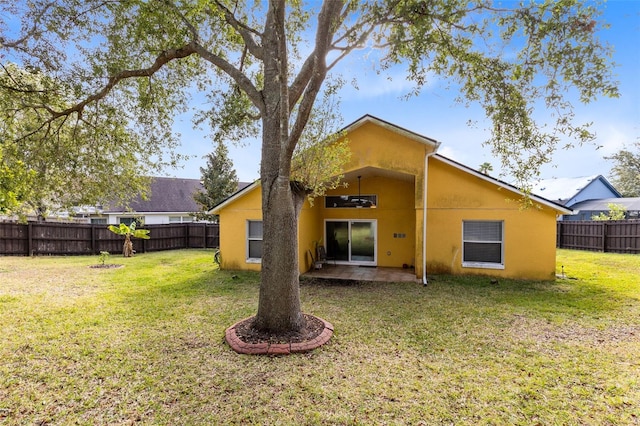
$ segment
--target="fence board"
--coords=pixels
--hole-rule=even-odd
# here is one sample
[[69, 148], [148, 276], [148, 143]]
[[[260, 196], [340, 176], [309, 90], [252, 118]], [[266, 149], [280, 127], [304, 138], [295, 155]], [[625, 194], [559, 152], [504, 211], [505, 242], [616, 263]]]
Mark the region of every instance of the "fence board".
[[622, 221], [562, 221], [557, 223], [557, 247], [582, 250], [598, 251], [620, 253], [631, 253], [635, 254], [640, 253], [640, 221], [636, 220], [626, 220]]
[[[98, 254], [102, 251], [113, 253], [121, 253], [123, 244], [123, 237], [110, 232], [105, 225], [87, 224], [32, 222], [25, 224], [9, 222], [0, 222], [0, 255], [69, 255]], [[144, 252], [190, 248], [219, 248], [219, 225], [203, 223], [189, 223], [184, 224], [150, 225], [143, 227], [150, 230], [150, 240], [133, 239], [134, 249], [138, 252]]]

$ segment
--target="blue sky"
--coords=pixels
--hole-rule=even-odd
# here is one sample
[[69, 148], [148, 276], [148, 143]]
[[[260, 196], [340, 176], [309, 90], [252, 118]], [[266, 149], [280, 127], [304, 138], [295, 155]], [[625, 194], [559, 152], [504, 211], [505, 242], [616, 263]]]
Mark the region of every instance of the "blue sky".
[[[360, 91], [346, 85], [340, 93], [343, 125], [348, 125], [367, 113], [410, 130], [440, 141], [439, 153], [474, 168], [485, 162], [492, 163], [496, 177], [500, 172], [500, 163], [483, 144], [488, 137], [489, 124], [482, 109], [474, 104], [469, 107], [453, 102], [457, 93], [446, 88], [446, 82], [436, 82], [424, 89], [419, 96], [404, 100], [404, 96], [410, 87], [400, 73], [389, 81], [385, 75], [377, 75], [367, 63], [365, 53], [355, 52], [340, 64], [340, 71], [349, 79], [356, 76]], [[541, 178], [566, 177], [577, 177], [601, 174], [608, 178], [612, 163], [603, 158], [640, 139], [640, 0], [610, 0], [604, 6], [604, 19], [612, 28], [600, 32], [600, 38], [614, 47], [614, 62], [618, 65], [614, 72], [619, 82], [620, 98], [615, 99], [603, 98], [586, 105], [574, 103], [577, 122], [593, 122], [592, 129], [597, 135], [595, 143], [567, 150], [561, 149], [554, 156], [553, 163], [544, 167], [541, 172]], [[200, 167], [205, 167], [205, 160], [201, 158], [213, 149], [206, 131], [193, 130], [188, 116], [184, 116], [175, 124], [182, 137], [181, 153], [193, 156], [181, 169], [167, 170], [168, 177], [200, 178]], [[229, 146], [230, 155], [240, 181], [251, 182], [259, 177], [260, 141], [248, 141], [242, 146]], [[476, 123], [472, 128], [467, 125], [469, 121]]]

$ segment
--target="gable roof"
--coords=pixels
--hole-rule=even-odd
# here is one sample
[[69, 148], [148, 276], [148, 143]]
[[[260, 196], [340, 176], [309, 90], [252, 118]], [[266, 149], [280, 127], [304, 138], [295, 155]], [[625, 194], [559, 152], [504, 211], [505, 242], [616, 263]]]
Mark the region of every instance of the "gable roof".
[[103, 211], [105, 213], [114, 213], [127, 211], [144, 212], [197, 212], [202, 210], [201, 206], [195, 201], [193, 197], [195, 193], [205, 189], [199, 179], [170, 178], [164, 177], [153, 177], [150, 184], [150, 189], [147, 200], [143, 200], [141, 196], [139, 195], [131, 201], [128, 208], [121, 206], [110, 206]]
[[[425, 145], [432, 147], [434, 151], [440, 146], [440, 142], [436, 140], [406, 129], [389, 122], [368, 114], [366, 114], [345, 127], [339, 131], [349, 133], [368, 123], [371, 123], [412, 140]], [[220, 203], [212, 208], [208, 213], [213, 214], [218, 214], [221, 209], [248, 193], [259, 185], [261, 181], [257, 180], [252, 183], [242, 188]]]
[[[443, 156], [440, 154], [434, 154], [432, 157], [458, 169], [466, 172], [476, 177], [496, 185], [499, 187], [515, 193], [521, 196], [527, 196], [524, 192], [518, 188], [512, 185], [498, 179], [490, 176]], [[533, 193], [527, 195], [534, 201], [540, 204], [545, 205], [564, 214], [570, 214], [574, 211], [561, 204], [537, 195]]]
[[417, 133], [406, 129], [389, 122], [368, 114], [366, 114], [345, 127], [340, 131], [349, 133], [368, 123], [372, 123], [393, 132], [404, 136], [419, 143], [434, 147], [434, 151], [442, 144], [436, 140]]
[[[434, 139], [419, 134], [406, 129], [371, 115], [367, 114], [340, 130], [347, 133], [347, 134], [368, 123], [372, 123], [391, 131], [423, 144], [433, 147], [433, 157], [463, 171], [501, 187], [522, 196], [526, 196], [526, 194], [518, 188], [512, 185], [487, 175], [455, 161], [436, 153], [435, 152], [441, 143]], [[245, 187], [240, 189], [225, 200], [212, 208], [208, 213], [218, 214], [222, 209], [256, 188], [260, 185], [260, 180], [257, 180]], [[574, 211], [561, 204], [543, 197], [539, 196], [532, 192], [529, 196], [532, 200], [552, 208], [557, 211], [563, 214], [572, 214]]]
[[590, 185], [597, 181], [604, 185], [614, 196], [621, 197], [621, 195], [609, 182], [603, 175], [592, 175], [590, 176], [571, 178], [554, 178], [541, 180], [533, 185], [532, 192], [539, 194], [550, 200], [554, 200], [563, 204], [568, 202], [577, 196]]
[[623, 206], [628, 211], [640, 211], [640, 197], [630, 197], [628, 198], [611, 198], [592, 200], [587, 200], [576, 203], [571, 207], [575, 211], [609, 211], [609, 204], [614, 204]]
[[256, 188], [261, 184], [259, 179], [241, 188], [233, 194], [215, 206], [209, 211], [206, 213], [213, 214], [219, 214], [219, 211], [236, 200], [240, 198], [251, 191]]
[[[181, 212], [192, 213], [202, 211], [202, 206], [195, 201], [194, 194], [200, 191], [205, 191], [202, 182], [198, 179], [173, 178], [161, 177], [152, 177], [148, 199], [144, 201], [140, 195], [130, 202], [128, 209], [123, 206], [108, 207], [102, 213], [137, 212]], [[238, 182], [238, 190], [241, 190], [250, 185], [250, 183], [244, 182]]]
[[[481, 179], [492, 183], [500, 187], [515, 193], [521, 196], [525, 196], [524, 192], [512, 185], [487, 175], [469, 167], [443, 156], [435, 153], [432, 157], [447, 164]], [[209, 213], [219, 214], [219, 211], [259, 186], [260, 181], [256, 180], [255, 182], [241, 189], [219, 204], [213, 207]], [[563, 214], [572, 214], [573, 210], [568, 208], [563, 205], [531, 193], [529, 197], [534, 201], [538, 203], [552, 208]]]

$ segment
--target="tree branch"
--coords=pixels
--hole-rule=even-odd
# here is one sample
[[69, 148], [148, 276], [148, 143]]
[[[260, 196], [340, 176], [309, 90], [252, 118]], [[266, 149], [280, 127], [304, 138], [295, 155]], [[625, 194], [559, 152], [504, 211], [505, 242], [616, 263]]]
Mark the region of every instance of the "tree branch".
[[38, 24], [40, 20], [43, 16], [47, 14], [48, 10], [57, 3], [53, 1], [45, 5], [42, 9], [32, 20], [33, 24], [29, 30], [20, 38], [12, 41], [8, 41], [0, 36], [0, 48], [8, 48], [22, 50], [22, 45], [30, 38], [41, 32], [38, 28]]
[[75, 112], [81, 114], [84, 109], [88, 104], [102, 99], [120, 82], [126, 79], [138, 77], [149, 77], [159, 70], [170, 61], [187, 57], [197, 52], [196, 43], [192, 42], [179, 48], [165, 50], [158, 55], [153, 63], [150, 67], [136, 70], [124, 70], [109, 78], [106, 85], [98, 92], [90, 96], [83, 101], [69, 108], [58, 112], [51, 110], [51, 119], [53, 119], [70, 114]]
[[263, 60], [263, 48], [258, 44], [254, 38], [254, 35], [261, 38], [262, 34], [254, 29], [237, 20], [234, 14], [225, 6], [219, 1], [215, 1], [216, 6], [224, 13], [225, 21], [235, 29], [239, 33], [250, 53], [259, 60]]
[[[330, 0], [324, 2], [321, 10], [318, 16], [318, 26], [314, 51], [311, 53], [310, 58], [313, 65], [309, 65], [310, 69], [306, 70], [308, 77], [308, 82], [305, 87], [295, 120], [290, 132], [287, 144], [287, 155], [291, 158], [295, 149], [296, 144], [303, 132], [320, 89], [327, 74], [326, 57], [331, 47], [331, 41], [337, 30], [340, 23], [339, 19], [344, 5], [343, 1]], [[307, 63], [310, 62], [308, 58]]]
[[211, 52], [199, 44], [194, 42], [195, 51], [200, 57], [213, 65], [222, 71], [234, 80], [238, 85], [247, 95], [254, 105], [262, 114], [265, 108], [263, 98], [260, 92], [246, 75], [235, 67], [230, 63], [221, 57]]

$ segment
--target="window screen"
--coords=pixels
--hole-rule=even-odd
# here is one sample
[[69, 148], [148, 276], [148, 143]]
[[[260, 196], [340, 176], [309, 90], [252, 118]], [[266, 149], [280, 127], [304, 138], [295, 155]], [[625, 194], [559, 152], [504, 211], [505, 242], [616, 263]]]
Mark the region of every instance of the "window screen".
[[247, 221], [247, 255], [248, 259], [262, 259], [262, 247], [263, 229], [263, 225], [262, 221]]
[[503, 221], [463, 221], [463, 264], [474, 264], [468, 266], [475, 266], [475, 264], [489, 264], [503, 265]]

